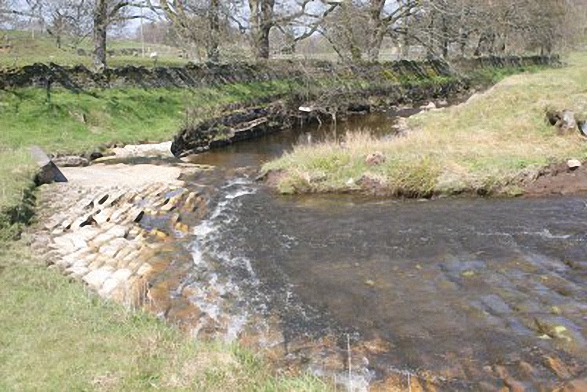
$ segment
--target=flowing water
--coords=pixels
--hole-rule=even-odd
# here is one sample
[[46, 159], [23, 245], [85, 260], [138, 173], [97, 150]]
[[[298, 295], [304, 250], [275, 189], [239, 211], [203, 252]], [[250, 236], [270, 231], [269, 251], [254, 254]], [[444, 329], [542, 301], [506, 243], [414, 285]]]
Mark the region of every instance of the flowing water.
[[[261, 163], [279, 155], [296, 144], [318, 141], [333, 136], [334, 129], [313, 127], [284, 132], [193, 157], [194, 162], [216, 165], [215, 169], [191, 179], [210, 191], [209, 215], [196, 227], [189, 246], [194, 260], [177, 291], [189, 290], [189, 299], [202, 315], [191, 328], [195, 336], [204, 333], [252, 344], [285, 368], [292, 366], [330, 377], [350, 389], [410, 390], [415, 384], [430, 390], [496, 390], [502, 387], [547, 390], [586, 373], [587, 353], [587, 198], [577, 196], [535, 199], [498, 199], [464, 198], [427, 201], [395, 201], [352, 196], [277, 196], [252, 179]], [[336, 136], [364, 127], [382, 138], [391, 132], [392, 115], [382, 113], [359, 117], [338, 125]]]

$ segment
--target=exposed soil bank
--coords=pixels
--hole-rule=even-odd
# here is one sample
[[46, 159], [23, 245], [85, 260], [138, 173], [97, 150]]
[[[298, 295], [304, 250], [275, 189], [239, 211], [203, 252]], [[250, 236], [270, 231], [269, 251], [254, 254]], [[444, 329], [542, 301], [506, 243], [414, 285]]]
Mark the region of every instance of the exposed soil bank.
[[[251, 107], [239, 110], [208, 120], [200, 122], [195, 126], [184, 129], [173, 140], [171, 151], [177, 156], [186, 156], [229, 145], [233, 143], [289, 129], [296, 126], [319, 124], [331, 124], [345, 119], [350, 116], [388, 109], [398, 104], [409, 105], [429, 99], [436, 100], [457, 99], [471, 88], [467, 81], [455, 80], [437, 83], [424, 83], [416, 85], [396, 85], [366, 90], [333, 94], [327, 102], [321, 104], [319, 94], [292, 95], [283, 100], [264, 106]], [[306, 112], [298, 109], [304, 105], [311, 105]]]
[[554, 195], [562, 195], [583, 194], [587, 193], [587, 167], [584, 163], [581, 167], [574, 169], [570, 169], [566, 163], [551, 165], [543, 169], [535, 180], [527, 181], [524, 187], [524, 195], [531, 197]]

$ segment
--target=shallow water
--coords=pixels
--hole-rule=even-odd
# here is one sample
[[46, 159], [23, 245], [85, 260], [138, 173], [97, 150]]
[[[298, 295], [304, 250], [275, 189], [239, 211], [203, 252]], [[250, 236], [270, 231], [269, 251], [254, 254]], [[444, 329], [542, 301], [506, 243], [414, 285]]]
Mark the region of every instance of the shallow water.
[[530, 389], [549, 389], [581, 374], [587, 362], [587, 197], [569, 197], [534, 199], [448, 199], [429, 201], [387, 201], [347, 196], [282, 197], [272, 194], [251, 179], [255, 174], [239, 168], [255, 166], [290, 149], [293, 144], [340, 136], [343, 132], [367, 128], [380, 137], [391, 133], [392, 116], [379, 113], [340, 124], [335, 136], [331, 128], [299, 129], [245, 142], [192, 158], [194, 162], [217, 165], [217, 169], [195, 178], [193, 182], [214, 184], [209, 216], [195, 230], [191, 248], [194, 263], [181, 287], [191, 289], [191, 300], [205, 315], [193, 331], [211, 330], [228, 340], [252, 336], [256, 347], [276, 353], [277, 363], [301, 365], [317, 374], [332, 376], [353, 390], [380, 385], [389, 377], [414, 377], [426, 388], [475, 390], [519, 384]]

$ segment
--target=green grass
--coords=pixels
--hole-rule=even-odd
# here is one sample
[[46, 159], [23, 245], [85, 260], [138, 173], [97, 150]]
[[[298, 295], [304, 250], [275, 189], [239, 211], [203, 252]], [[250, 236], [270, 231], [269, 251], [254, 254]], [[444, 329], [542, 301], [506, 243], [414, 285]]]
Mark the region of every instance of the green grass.
[[[98, 90], [76, 93], [63, 89], [53, 89], [49, 97], [42, 89], [29, 88], [10, 91], [0, 91], [0, 212], [19, 205], [25, 190], [29, 188], [33, 166], [27, 152], [30, 145], [39, 145], [48, 152], [81, 154], [103, 149], [106, 145], [164, 141], [172, 139], [186, 122], [196, 121], [198, 117], [206, 117], [214, 114], [224, 105], [289, 92], [290, 83], [275, 81], [225, 85], [214, 88], [188, 89], [143, 89], [135, 88]], [[6, 216], [0, 213], [0, 227], [6, 226]]]
[[[405, 137], [389, 141], [376, 140], [366, 134], [350, 136], [344, 145], [333, 141], [317, 145], [297, 147], [292, 152], [264, 166], [264, 171], [277, 170], [282, 172], [276, 185], [282, 193], [303, 192], [321, 192], [359, 190], [358, 180], [367, 177], [378, 182], [387, 193], [415, 196], [481, 191], [488, 192], [509, 192], [514, 188], [513, 181], [523, 172], [535, 172], [547, 164], [561, 162], [569, 158], [587, 159], [586, 141], [577, 134], [558, 136], [554, 128], [545, 123], [545, 112], [548, 107], [573, 110], [580, 115], [587, 113], [587, 54], [577, 54], [568, 59], [569, 65], [563, 68], [542, 70], [507, 77], [488, 91], [464, 104], [444, 110], [421, 113], [411, 118], [408, 124], [415, 130]], [[378, 166], [368, 166], [365, 162], [366, 156], [376, 152], [384, 153], [387, 162]], [[499, 70], [493, 77], [499, 80], [508, 74], [509, 70]], [[480, 76], [487, 79], [491, 74]]]
[[26, 193], [32, 188], [32, 181], [34, 165], [27, 151], [22, 149], [14, 150], [0, 147], [0, 247], [3, 240], [8, 240], [17, 236], [22, 228], [22, 223], [27, 220], [30, 205], [27, 201]]
[[328, 390], [328, 386], [318, 379], [308, 376], [273, 376], [267, 365], [252, 353], [239, 347], [191, 340], [179, 331], [152, 316], [139, 311], [132, 311], [102, 300], [78, 283], [71, 283], [58, 273], [32, 261], [24, 243], [0, 243], [0, 296], [2, 303], [0, 310], [0, 391], [31, 390], [57, 391], [64, 390], [133, 391], [156, 390], [173, 391], [177, 390], [220, 391], [232, 390], [245, 391], [317, 391]]
[[54, 153], [88, 151], [109, 143], [131, 143], [143, 141], [157, 141], [171, 139], [185, 122], [189, 107], [198, 108], [201, 113], [217, 110], [220, 106], [289, 91], [288, 83], [281, 82], [259, 82], [255, 83], [226, 85], [215, 88], [189, 89], [143, 89], [135, 88], [96, 90], [80, 93], [76, 93], [62, 89], [54, 89], [49, 96], [41, 89], [32, 88], [7, 91], [0, 91], [0, 122], [2, 129], [0, 136], [0, 144], [15, 149], [36, 143]]

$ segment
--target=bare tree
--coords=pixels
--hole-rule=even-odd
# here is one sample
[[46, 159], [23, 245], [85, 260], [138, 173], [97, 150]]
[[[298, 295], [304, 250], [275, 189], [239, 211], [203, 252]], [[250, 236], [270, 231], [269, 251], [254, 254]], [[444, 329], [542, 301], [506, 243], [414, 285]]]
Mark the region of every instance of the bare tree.
[[340, 58], [344, 61], [353, 62], [358, 62], [362, 60], [363, 56], [363, 49], [368, 48], [370, 32], [368, 16], [364, 9], [350, 2], [345, 2], [328, 17], [322, 21], [322, 25], [319, 32], [326, 38]]
[[42, 17], [45, 22], [47, 32], [55, 38], [57, 46], [61, 48], [63, 38], [68, 36], [72, 41], [72, 45], [75, 47], [85, 38], [91, 34], [92, 28], [92, 16], [89, 0], [40, 0], [44, 3]]
[[0, 0], [0, 27], [1, 27], [12, 19], [12, 4], [11, 0]]
[[419, 11], [421, 4], [421, 0], [370, 0], [368, 7], [368, 11], [370, 27], [370, 34], [368, 46], [368, 56], [370, 61], [378, 61], [383, 40], [386, 35], [390, 35], [394, 28], [399, 27], [399, 23], [405, 20]]
[[275, 27], [292, 25], [296, 26], [300, 33], [291, 39], [296, 42], [311, 36], [318, 28], [321, 20], [339, 6], [341, 2], [337, 0], [335, 1], [325, 2], [310, 0], [305, 0], [295, 3], [279, 3], [275, 0], [247, 0], [248, 13], [245, 18], [235, 16], [230, 19], [237, 22], [241, 28], [249, 31], [252, 45], [256, 59], [268, 59], [270, 55], [270, 32]]
[[146, 16], [139, 14], [135, 14], [130, 10], [135, 10], [149, 6], [145, 0], [138, 0], [134, 1], [128, 0], [93, 0], [93, 42], [94, 46], [93, 57], [94, 67], [98, 70], [103, 70], [107, 67], [106, 58], [107, 32], [109, 27], [114, 24], [134, 19], [144, 18]]
[[[198, 46], [202, 46], [206, 48], [207, 59], [212, 62], [219, 61], [220, 52], [219, 48], [222, 31], [227, 29], [228, 21], [227, 12], [220, 0], [159, 0], [159, 7], [178, 33], [191, 44]], [[156, 7], [151, 3], [152, 8]]]

